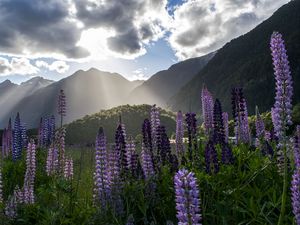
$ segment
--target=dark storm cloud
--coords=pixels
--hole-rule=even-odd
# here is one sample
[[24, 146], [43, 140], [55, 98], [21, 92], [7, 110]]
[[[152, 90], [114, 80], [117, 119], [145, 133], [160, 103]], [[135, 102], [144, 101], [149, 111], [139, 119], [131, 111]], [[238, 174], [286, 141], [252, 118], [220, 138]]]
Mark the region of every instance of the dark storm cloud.
[[77, 28], [75, 23], [67, 20], [69, 5], [60, 0], [50, 0], [46, 1], [40, 0], [0, 0], [0, 51], [15, 54], [23, 54], [25, 50], [34, 53], [60, 53], [71, 58], [78, 58], [87, 56], [88, 52], [81, 48], [76, 46], [81, 31]]

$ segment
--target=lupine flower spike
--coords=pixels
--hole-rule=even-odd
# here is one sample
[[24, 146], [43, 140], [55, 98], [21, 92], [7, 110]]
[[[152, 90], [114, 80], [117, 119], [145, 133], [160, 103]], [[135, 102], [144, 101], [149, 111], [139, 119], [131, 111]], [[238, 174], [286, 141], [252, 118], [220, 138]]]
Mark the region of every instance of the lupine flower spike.
[[294, 173], [292, 177], [291, 185], [291, 189], [293, 213], [295, 217], [296, 223], [298, 225], [300, 225], [300, 147], [300, 141], [297, 136], [296, 136], [294, 140], [294, 154], [295, 168]]
[[195, 177], [194, 173], [190, 172], [185, 169], [181, 169], [175, 174], [174, 181], [176, 200], [177, 217], [179, 225], [201, 225], [200, 202], [199, 191], [197, 185], [197, 181]]
[[103, 208], [104, 208], [107, 200], [106, 197], [107, 178], [107, 164], [108, 166], [107, 159], [106, 142], [106, 138], [104, 134], [103, 128], [101, 127], [98, 132], [96, 139], [95, 148], [96, 148], [95, 157], [95, 162], [94, 183], [94, 202], [100, 202]]
[[202, 112], [204, 124], [205, 131], [207, 135], [210, 135], [211, 131], [212, 133], [213, 125], [213, 110], [214, 104], [212, 95], [205, 86], [204, 88], [203, 86], [201, 95], [202, 105]]
[[24, 203], [27, 204], [33, 204], [34, 202], [34, 185], [36, 169], [36, 147], [33, 140], [31, 140], [29, 144], [28, 142], [26, 161], [26, 171], [24, 181]]

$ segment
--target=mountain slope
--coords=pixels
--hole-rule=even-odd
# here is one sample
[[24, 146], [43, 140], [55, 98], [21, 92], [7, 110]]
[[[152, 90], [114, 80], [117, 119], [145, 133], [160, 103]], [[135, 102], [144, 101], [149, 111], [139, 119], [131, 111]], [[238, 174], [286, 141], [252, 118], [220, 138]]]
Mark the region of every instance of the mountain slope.
[[[121, 114], [122, 121], [125, 125], [126, 129], [126, 134], [130, 135], [134, 138], [141, 133], [142, 127], [143, 122], [145, 118], [150, 118], [150, 113], [151, 105], [137, 105], [131, 106], [127, 105], [123, 105], [107, 110], [102, 110], [98, 113], [91, 115], [86, 116], [69, 124], [66, 125], [66, 144], [94, 144], [95, 140], [95, 136], [100, 126], [104, 127], [105, 134], [107, 138], [108, 142], [112, 143], [114, 140], [115, 131], [119, 121], [119, 117]], [[161, 109], [160, 114], [161, 124], [165, 125], [169, 135], [173, 132], [175, 132], [175, 115], [172, 113]]]
[[0, 115], [1, 120], [0, 123], [1, 125], [5, 124], [6, 125], [8, 119], [7, 117], [21, 101], [28, 96], [32, 95], [34, 93], [38, 90], [43, 88], [53, 83], [53, 81], [45, 79], [41, 77], [35, 77], [19, 85], [11, 83], [11, 81], [7, 80], [1, 83], [0, 86], [0, 104], [1, 108]]
[[269, 45], [271, 35], [274, 31], [278, 31], [282, 33], [286, 43], [288, 53], [294, 81], [294, 102], [300, 102], [300, 41], [300, 0], [294, 0], [279, 9], [268, 19], [248, 33], [228, 43], [222, 48], [217, 53], [201, 71], [184, 87], [174, 96], [170, 100], [168, 103], [174, 110], [180, 109], [187, 110], [191, 109], [199, 111], [200, 105], [200, 92], [204, 83], [214, 95], [222, 101], [225, 110], [230, 112], [230, 91], [233, 86], [243, 86], [247, 100], [250, 113], [254, 113], [255, 105], [258, 105], [262, 111], [269, 110], [274, 103], [275, 83]]
[[202, 57], [189, 59], [178, 63], [171, 66], [169, 69], [161, 71], [155, 74], [141, 85], [134, 89], [130, 95], [129, 102], [136, 104], [140, 104], [144, 103], [149, 104], [157, 104], [161, 106], [166, 106], [167, 100], [175, 94], [201, 70], [208, 62], [212, 58], [215, 53], [211, 53]]
[[[38, 90], [23, 99], [9, 112], [15, 113], [20, 111], [21, 119], [29, 125], [29, 127], [37, 127], [40, 116], [50, 115], [54, 114], [57, 117], [57, 101], [59, 90], [64, 89], [67, 99], [67, 115], [64, 122], [70, 122], [89, 114], [97, 112], [102, 109], [106, 109], [123, 104], [128, 95], [140, 82], [130, 82], [117, 73], [110, 73], [97, 70], [92, 68], [91, 70], [85, 71], [80, 70], [68, 77]], [[3, 118], [6, 122], [11, 113], [9, 113]]]

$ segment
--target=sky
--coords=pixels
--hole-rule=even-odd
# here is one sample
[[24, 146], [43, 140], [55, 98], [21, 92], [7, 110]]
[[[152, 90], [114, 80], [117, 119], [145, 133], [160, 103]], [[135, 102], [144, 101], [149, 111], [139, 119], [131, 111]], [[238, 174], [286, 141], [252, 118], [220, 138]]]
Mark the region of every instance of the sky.
[[0, 82], [8, 79], [15, 83], [19, 83], [36, 76], [41, 76], [47, 79], [59, 80], [68, 76], [80, 69], [87, 70], [93, 66], [100, 70], [119, 73], [129, 80], [144, 80], [159, 71], [166, 69], [174, 63], [193, 57], [198, 57], [217, 50], [229, 41], [249, 31], [269, 17], [280, 7], [291, 0], [148, 0], [9, 0], [0, 0]]

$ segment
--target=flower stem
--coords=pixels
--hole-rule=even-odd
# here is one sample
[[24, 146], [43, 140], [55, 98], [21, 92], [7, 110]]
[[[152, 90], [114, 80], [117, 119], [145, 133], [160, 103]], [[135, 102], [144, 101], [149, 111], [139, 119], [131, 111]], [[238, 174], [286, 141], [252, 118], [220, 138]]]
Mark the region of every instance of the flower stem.
[[278, 222], [278, 225], [282, 225], [283, 224], [283, 220], [285, 215], [286, 204], [287, 192], [287, 158], [286, 149], [286, 145], [284, 145], [284, 175], [283, 179], [284, 179], [283, 183], [282, 198], [280, 214]]

